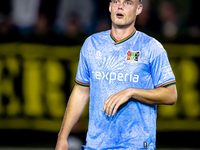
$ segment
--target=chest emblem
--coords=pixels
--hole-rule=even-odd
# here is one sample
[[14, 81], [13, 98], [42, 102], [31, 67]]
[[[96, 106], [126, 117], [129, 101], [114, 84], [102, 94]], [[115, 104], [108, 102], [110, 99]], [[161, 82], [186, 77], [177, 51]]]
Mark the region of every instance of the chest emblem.
[[138, 52], [128, 51], [127, 54], [127, 61], [131, 63], [137, 63], [139, 59], [140, 54], [139, 50]]
[[97, 51], [96, 54], [95, 58], [96, 56], [96, 59], [100, 59], [102, 55], [100, 51]]

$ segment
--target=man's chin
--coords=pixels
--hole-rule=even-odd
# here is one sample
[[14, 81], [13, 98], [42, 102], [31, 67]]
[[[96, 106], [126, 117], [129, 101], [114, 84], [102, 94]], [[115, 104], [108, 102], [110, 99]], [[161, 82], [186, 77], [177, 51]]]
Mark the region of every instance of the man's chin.
[[121, 21], [117, 21], [113, 23], [115, 26], [125, 26], [127, 25], [123, 22]]
[[123, 29], [121, 28], [127, 28], [131, 26], [131, 24], [120, 23], [116, 24], [118, 23], [114, 24], [115, 27]]

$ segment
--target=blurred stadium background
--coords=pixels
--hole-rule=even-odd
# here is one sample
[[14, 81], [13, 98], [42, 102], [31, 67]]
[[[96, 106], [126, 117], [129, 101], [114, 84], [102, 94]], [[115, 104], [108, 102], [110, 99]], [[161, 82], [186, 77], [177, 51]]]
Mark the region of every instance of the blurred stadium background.
[[[78, 63], [80, 49], [86, 37], [94, 33], [110, 29], [110, 21], [108, 9], [109, 4], [109, 0], [44, 0], [5, 0], [0, 2], [0, 150], [50, 150], [54, 149], [69, 95], [74, 85], [74, 80]], [[170, 150], [181, 149], [185, 150], [200, 149], [199, 139], [200, 131], [200, 82], [199, 78], [200, 68], [200, 21], [199, 17], [200, 11], [199, 7], [200, 5], [200, 0], [143, 0], [144, 9], [142, 14], [137, 18], [136, 29], [144, 32], [160, 41], [164, 46], [168, 53], [171, 65], [174, 71], [177, 80], [178, 100], [176, 104], [172, 106], [158, 106], [157, 133], [157, 150]], [[70, 148], [74, 150], [78, 150], [81, 144], [85, 143], [88, 119], [88, 105], [83, 114], [78, 122], [73, 129], [69, 140]]]

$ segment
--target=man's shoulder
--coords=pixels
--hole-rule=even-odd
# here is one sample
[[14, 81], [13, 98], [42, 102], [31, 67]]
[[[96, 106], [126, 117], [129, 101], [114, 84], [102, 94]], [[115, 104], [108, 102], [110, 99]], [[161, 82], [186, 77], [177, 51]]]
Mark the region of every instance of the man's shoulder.
[[110, 30], [106, 31], [104, 31], [96, 33], [93, 34], [88, 37], [85, 41], [83, 45], [82, 49], [88, 49], [92, 50], [97, 48], [95, 47], [103, 44], [108, 43], [108, 39], [110, 32]]
[[107, 43], [108, 41], [109, 36], [110, 34], [110, 30], [106, 30], [108, 31], [104, 31], [96, 33], [95, 33], [91, 35], [86, 39], [85, 44], [89, 46], [95, 46]]
[[147, 49], [149, 53], [150, 58], [150, 62], [151, 61], [155, 58], [162, 53], [165, 53], [166, 51], [161, 43], [156, 39], [155, 38], [148, 35], [142, 32], [138, 31], [138, 35], [139, 35], [142, 41], [143, 47], [146, 47], [143, 49]]
[[162, 45], [158, 40], [151, 36], [144, 33], [140, 31], [138, 31], [140, 35], [140, 37], [144, 38], [143, 39], [143, 42], [147, 44], [148, 44], [149, 48], [152, 47], [153, 48], [157, 48], [155, 47], [162, 49], [163, 50], [164, 49]]
[[141, 38], [142, 38], [144, 42], [149, 43], [155, 40], [156, 39], [151, 36], [141, 31], [137, 31], [140, 37]]
[[103, 39], [107, 38], [110, 34], [110, 30], [106, 30], [108, 31], [104, 31], [92, 34], [90, 37], [90, 38], [95, 39]]

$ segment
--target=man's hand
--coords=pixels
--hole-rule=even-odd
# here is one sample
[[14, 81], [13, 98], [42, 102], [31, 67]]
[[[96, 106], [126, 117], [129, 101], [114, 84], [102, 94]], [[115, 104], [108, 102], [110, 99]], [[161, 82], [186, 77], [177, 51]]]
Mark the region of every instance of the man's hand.
[[130, 89], [125, 89], [127, 90], [124, 90], [115, 94], [112, 95], [105, 101], [103, 109], [104, 113], [106, 110], [106, 116], [107, 114], [110, 118], [111, 114], [114, 116], [117, 110], [120, 106], [121, 105], [126, 102], [131, 98], [131, 94]]
[[68, 144], [66, 139], [59, 139], [58, 137], [58, 139], [55, 150], [68, 150], [69, 148]]
[[152, 105], [156, 105], [160, 104], [165, 105], [172, 105], [176, 102], [177, 98], [177, 94], [176, 85], [175, 84], [165, 87], [161, 87], [159, 88], [146, 90], [142, 89], [133, 88], [129, 88], [117, 93], [112, 95], [105, 101], [103, 109], [104, 113], [106, 110], [106, 115], [111, 116], [111, 114], [114, 115], [119, 107], [126, 102], [131, 98], [137, 99], [138, 100], [144, 103], [144, 102]]
[[69, 135], [72, 128], [78, 120], [82, 113], [89, 98], [90, 92], [90, 87], [86, 87], [76, 84], [70, 96], [67, 107], [62, 124], [60, 131], [58, 135], [57, 145], [56, 146], [55, 150], [68, 150], [69, 148], [69, 144], [68, 146], [67, 140], [66, 140]]

